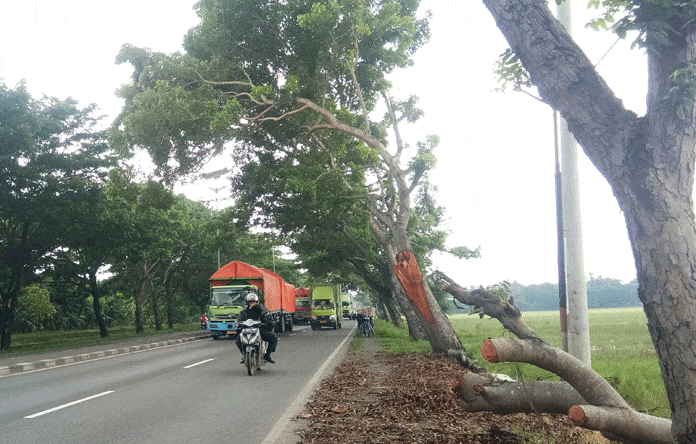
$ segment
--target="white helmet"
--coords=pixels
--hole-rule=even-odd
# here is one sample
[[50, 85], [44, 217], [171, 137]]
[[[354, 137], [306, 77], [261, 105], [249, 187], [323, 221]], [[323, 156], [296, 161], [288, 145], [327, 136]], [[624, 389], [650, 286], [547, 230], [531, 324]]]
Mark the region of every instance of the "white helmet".
[[246, 302], [258, 302], [258, 296], [254, 293], [248, 293], [246, 296]]

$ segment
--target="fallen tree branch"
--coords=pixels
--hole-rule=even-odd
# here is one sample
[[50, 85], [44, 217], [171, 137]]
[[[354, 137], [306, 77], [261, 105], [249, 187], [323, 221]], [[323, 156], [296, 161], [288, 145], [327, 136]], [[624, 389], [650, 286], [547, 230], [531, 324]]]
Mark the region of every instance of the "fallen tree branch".
[[587, 403], [569, 383], [562, 381], [501, 381], [491, 374], [480, 374], [469, 372], [462, 372], [457, 378], [454, 389], [458, 393], [462, 400], [461, 404], [464, 410], [471, 412], [490, 411], [501, 414], [522, 413], [544, 413], [567, 414], [570, 408], [575, 405]]
[[480, 307], [486, 315], [496, 319], [507, 329], [520, 339], [535, 339], [544, 343], [546, 342], [532, 329], [527, 326], [521, 319], [521, 312], [514, 304], [514, 300], [503, 301], [498, 297], [482, 288], [475, 289], [471, 291], [462, 288], [444, 273], [437, 271], [435, 274], [445, 282], [442, 286], [442, 289], [452, 295], [457, 301], [470, 306]]
[[613, 435], [623, 439], [628, 439], [635, 442], [641, 442], [661, 444], [670, 444], [674, 442], [671, 433], [671, 420], [641, 413], [634, 410], [603, 406], [583, 405], [574, 405], [568, 413], [571, 420], [575, 425], [602, 432], [609, 436]]
[[[484, 314], [495, 318], [520, 339], [508, 338], [489, 339], [483, 343], [481, 351], [484, 358], [491, 362], [522, 362], [532, 364], [558, 375], [573, 388], [570, 392], [567, 386], [542, 384], [538, 381], [522, 383], [512, 382], [494, 384], [480, 379], [481, 375], [464, 374], [460, 379], [456, 388], [463, 400], [462, 404], [465, 409], [475, 409], [488, 410], [501, 413], [526, 412], [533, 406], [534, 411], [551, 413], [553, 409], [560, 409], [577, 394], [584, 403], [577, 400], [566, 411], [576, 425], [601, 432], [607, 437], [630, 443], [665, 444], [674, 442], [671, 433], [672, 420], [639, 413], [632, 409], [614, 388], [588, 365], [569, 354], [548, 344], [521, 320], [521, 314], [514, 304], [514, 300], [505, 301], [482, 288], [470, 291], [464, 289], [439, 271], [438, 276], [446, 283], [441, 287], [462, 303], [481, 308]], [[554, 403], [555, 396], [563, 396], [565, 400]], [[550, 390], [543, 394], [544, 387]]]
[[498, 338], [485, 341], [482, 346], [481, 351], [484, 358], [490, 362], [522, 362], [531, 364], [549, 371], [559, 376], [575, 388], [588, 404], [630, 408], [626, 402], [606, 380], [588, 365], [571, 355], [559, 349], [546, 344], [542, 344], [537, 341], [511, 338]]

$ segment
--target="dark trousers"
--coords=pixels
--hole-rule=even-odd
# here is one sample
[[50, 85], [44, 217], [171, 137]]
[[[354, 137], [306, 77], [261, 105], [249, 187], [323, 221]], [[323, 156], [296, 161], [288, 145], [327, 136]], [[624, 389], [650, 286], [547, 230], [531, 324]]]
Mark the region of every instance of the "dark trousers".
[[[278, 341], [278, 337], [274, 332], [263, 329], [261, 329], [261, 338], [268, 343], [267, 353], [269, 354], [275, 352]], [[236, 344], [240, 351], [240, 353], [244, 353], [243, 352], [241, 341], [241, 337], [238, 333], [236, 340]]]

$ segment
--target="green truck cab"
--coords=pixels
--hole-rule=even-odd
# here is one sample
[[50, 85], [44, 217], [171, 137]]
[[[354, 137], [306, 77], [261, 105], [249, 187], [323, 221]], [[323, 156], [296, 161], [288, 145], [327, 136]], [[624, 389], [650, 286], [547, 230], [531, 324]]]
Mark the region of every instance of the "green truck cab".
[[312, 285], [310, 290], [311, 294], [311, 310], [310, 325], [313, 330], [329, 327], [334, 329], [341, 328], [341, 321], [342, 317], [341, 306], [341, 290], [339, 284], [327, 283]]
[[352, 295], [348, 293], [344, 293], [341, 295], [342, 307], [342, 314], [343, 318], [348, 319], [353, 319], [355, 314], [354, 303]]
[[246, 306], [245, 296], [249, 293], [258, 293], [258, 288], [251, 285], [224, 285], [210, 288], [210, 296], [208, 308], [208, 329], [211, 333], [212, 339], [218, 339], [223, 336], [236, 333], [236, 322], [240, 313]]

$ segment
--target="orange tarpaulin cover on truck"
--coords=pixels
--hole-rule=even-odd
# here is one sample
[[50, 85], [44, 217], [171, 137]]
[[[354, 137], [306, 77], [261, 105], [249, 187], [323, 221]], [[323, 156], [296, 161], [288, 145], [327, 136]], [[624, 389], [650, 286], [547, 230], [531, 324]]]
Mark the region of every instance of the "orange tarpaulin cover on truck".
[[306, 287], [300, 287], [295, 289], [295, 297], [300, 298], [309, 298], [310, 296], [310, 289]]
[[231, 280], [243, 279], [263, 291], [264, 299], [264, 305], [271, 311], [275, 311], [280, 309], [280, 299], [281, 293], [285, 288], [283, 279], [278, 275], [267, 270], [250, 265], [240, 261], [233, 261], [224, 266], [210, 277], [211, 287], [229, 285]]
[[[278, 293], [274, 293], [275, 299], [273, 302], [275, 308], [277, 306], [276, 310], [280, 309], [287, 310], [286, 306], [283, 302], [285, 298], [285, 294], [287, 293], [287, 289], [286, 285], [288, 285], [281, 276], [269, 270], [265, 269], [261, 269], [261, 271], [269, 275], [274, 277], [278, 280], [279, 284], [279, 289]], [[293, 293], [294, 296], [294, 290]]]
[[295, 297], [296, 291], [293, 285], [285, 282], [286, 291], [283, 295], [282, 300], [283, 301], [282, 306], [283, 309], [293, 314], [296, 310], [296, 302]]

